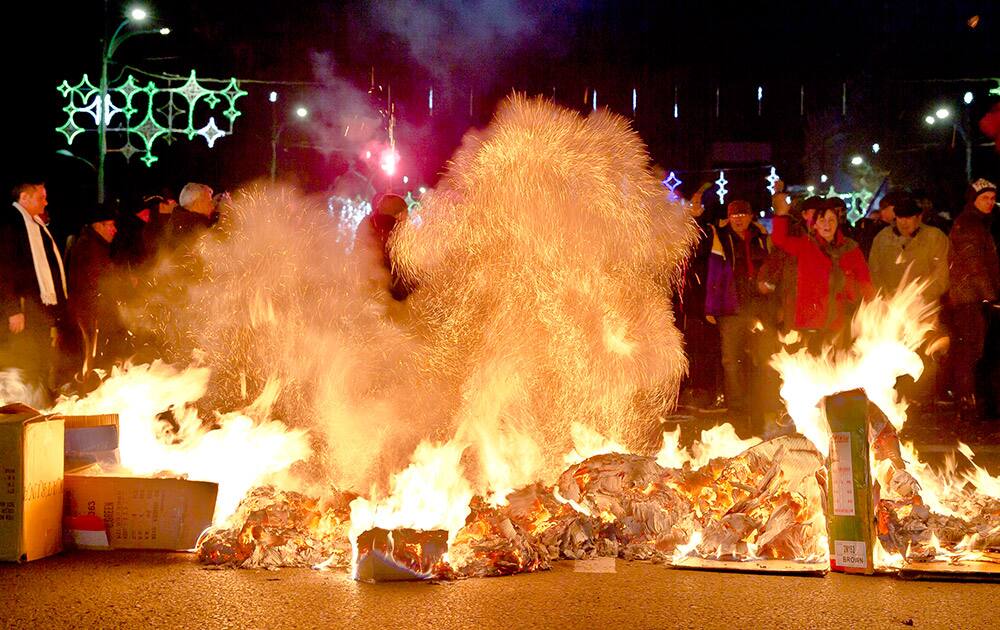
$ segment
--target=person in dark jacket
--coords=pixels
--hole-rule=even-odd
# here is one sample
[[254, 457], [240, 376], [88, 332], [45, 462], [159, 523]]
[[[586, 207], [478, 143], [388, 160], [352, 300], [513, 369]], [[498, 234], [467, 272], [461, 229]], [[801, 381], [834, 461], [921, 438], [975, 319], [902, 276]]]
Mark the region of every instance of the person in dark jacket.
[[720, 388], [721, 380], [721, 352], [718, 328], [705, 320], [705, 302], [708, 262], [712, 245], [712, 226], [701, 200], [710, 183], [695, 192], [685, 207], [698, 226], [698, 240], [685, 269], [683, 289], [675, 293], [675, 310], [684, 338], [686, 352], [689, 358], [689, 372], [686, 384], [687, 393], [682, 392], [682, 400], [702, 412], [722, 412], [726, 410]]
[[111, 255], [111, 246], [117, 234], [115, 213], [106, 205], [101, 205], [92, 212], [88, 222], [68, 252], [69, 314], [80, 331], [82, 340], [83, 358], [81, 376], [85, 376], [95, 367], [107, 370], [123, 351], [125, 344], [125, 330], [120, 320], [115, 294], [117, 277], [116, 268]]
[[954, 223], [950, 234], [951, 248], [949, 256], [950, 282], [949, 300], [955, 337], [953, 348], [954, 389], [959, 403], [959, 412], [964, 419], [978, 417], [976, 394], [976, 379], [977, 365], [982, 357], [987, 327], [984, 305], [996, 302], [1000, 289], [1000, 261], [990, 231], [990, 223], [996, 202], [996, 186], [988, 180], [978, 179], [970, 184], [966, 197], [966, 204]]
[[67, 295], [66, 276], [60, 252], [52, 235], [41, 218], [47, 205], [47, 194], [44, 181], [24, 181], [13, 188], [13, 205], [0, 212], [0, 327], [0, 369], [15, 368], [22, 370], [22, 378], [46, 397], [54, 388], [54, 351], [57, 327], [63, 317]]
[[390, 193], [383, 193], [376, 196], [372, 202], [372, 212], [366, 217], [365, 221], [371, 241], [380, 252], [384, 269], [389, 273], [390, 277], [388, 289], [393, 299], [400, 302], [406, 300], [410, 292], [409, 288], [393, 268], [389, 244], [389, 240], [393, 230], [399, 223], [406, 220], [408, 206], [404, 198]]
[[757, 274], [768, 254], [767, 233], [752, 220], [752, 208], [747, 201], [736, 199], [727, 206], [727, 221], [712, 230], [712, 248], [708, 263], [708, 278], [705, 307], [706, 317], [718, 324], [721, 338], [724, 390], [728, 409], [736, 415], [745, 415], [749, 410], [747, 393], [752, 376], [752, 368], [756, 358], [752, 351], [754, 344], [754, 330], [759, 324], [759, 296], [757, 282]]
[[172, 249], [187, 245], [213, 226], [217, 221], [218, 217], [216, 200], [213, 196], [212, 188], [204, 184], [190, 182], [182, 190], [178, 198], [179, 205], [172, 211], [167, 232], [167, 242]]

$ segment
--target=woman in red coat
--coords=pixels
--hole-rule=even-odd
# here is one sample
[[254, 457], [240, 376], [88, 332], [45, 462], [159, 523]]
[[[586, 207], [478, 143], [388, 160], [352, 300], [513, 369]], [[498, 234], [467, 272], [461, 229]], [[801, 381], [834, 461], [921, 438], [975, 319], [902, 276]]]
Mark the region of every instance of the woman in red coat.
[[828, 200], [816, 213], [812, 233], [794, 236], [789, 233], [788, 207], [783, 193], [776, 196], [772, 238], [773, 244], [795, 258], [797, 263], [797, 277], [794, 328], [802, 333], [810, 349], [817, 352], [823, 344], [835, 343], [838, 336], [846, 327], [862, 299], [871, 299], [875, 293], [864, 256], [856, 242], [844, 236], [840, 228], [840, 209], [844, 203], [838, 199]]

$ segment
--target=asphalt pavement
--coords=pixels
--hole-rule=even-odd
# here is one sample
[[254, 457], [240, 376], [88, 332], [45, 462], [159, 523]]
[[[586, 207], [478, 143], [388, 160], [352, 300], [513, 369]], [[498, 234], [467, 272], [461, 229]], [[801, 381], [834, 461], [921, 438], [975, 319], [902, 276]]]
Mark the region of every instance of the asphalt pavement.
[[795, 628], [996, 628], [998, 585], [976, 583], [910, 582], [891, 577], [829, 575], [824, 578], [722, 573], [670, 569], [660, 565], [621, 561], [559, 562], [552, 571], [501, 578], [475, 579], [437, 584], [421, 583], [366, 584], [353, 581], [345, 573], [295, 569], [272, 571], [204, 568], [189, 554], [141, 552], [80, 552], [68, 553], [22, 565], [0, 565], [0, 626], [7, 628], [341, 628]]

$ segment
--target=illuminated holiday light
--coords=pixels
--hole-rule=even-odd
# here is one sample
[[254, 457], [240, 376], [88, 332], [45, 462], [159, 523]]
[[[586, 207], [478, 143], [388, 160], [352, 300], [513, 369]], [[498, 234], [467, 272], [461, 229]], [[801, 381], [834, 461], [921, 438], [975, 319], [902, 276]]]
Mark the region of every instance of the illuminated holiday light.
[[815, 189], [815, 186], [811, 185], [808, 185], [806, 188], [807, 192], [811, 194], [814, 193]]
[[963, 102], [966, 104], [970, 104], [973, 102], [974, 98], [973, 93], [970, 91], [966, 91], [963, 97]]
[[[173, 139], [175, 135], [184, 135], [189, 141], [200, 135], [211, 148], [219, 137], [232, 134], [235, 119], [242, 114], [235, 106], [236, 101], [247, 93], [239, 88], [237, 81], [234, 77], [220, 90], [207, 89], [198, 82], [196, 74], [193, 70], [183, 85], [175, 88], [159, 88], [152, 80], [142, 88], [131, 75], [118, 87], [109, 87], [103, 103], [100, 90], [90, 82], [86, 74], [78, 84], [71, 86], [66, 80], [56, 88], [70, 102], [62, 109], [68, 115], [65, 123], [57, 129], [70, 145], [80, 133], [98, 130], [81, 126], [77, 121], [77, 114], [86, 114], [99, 128], [102, 117], [106, 125], [114, 123], [119, 114], [125, 119], [115, 127], [107, 127], [107, 133], [124, 133], [124, 144], [118, 148], [108, 150], [121, 153], [128, 159], [137, 152], [143, 154], [140, 159], [149, 167], [159, 159], [151, 152], [155, 141], [160, 138]], [[221, 113], [228, 121], [228, 129], [219, 128], [215, 115], [209, 116], [208, 121], [196, 127], [196, 110], [215, 110], [222, 102], [228, 106]], [[175, 126], [175, 119], [184, 120], [185, 126]], [[159, 106], [165, 101], [171, 104], [169, 108]], [[124, 104], [120, 107], [114, 104], [115, 99]], [[164, 121], [157, 120], [157, 115], [164, 116]], [[137, 139], [138, 146], [132, 143]]]
[[775, 185], [780, 179], [776, 172], [776, 168], [772, 166], [769, 173], [764, 179], [768, 182], [767, 189], [771, 195], [775, 194], [776, 190]]
[[159, 29], [159, 34], [163, 35], [165, 36], [170, 34], [171, 33], [171, 29], [166, 27], [162, 27], [164, 28]]
[[878, 143], [873, 143], [871, 149], [872, 147], [872, 152], [876, 154], [880, 151], [880, 144]]
[[924, 120], [929, 125], [934, 125], [936, 121], [935, 117], [931, 115], [927, 115]]
[[404, 175], [402, 178], [402, 183], [404, 184], [408, 184], [409, 179], [407, 178], [409, 177]]
[[714, 182], [718, 188], [716, 192], [721, 205], [725, 203], [725, 197], [728, 192], [726, 188], [728, 181], [725, 177], [724, 172], [720, 170], [719, 178]]
[[422, 186], [418, 189], [421, 195], [425, 194], [427, 190], [426, 187]]
[[758, 86], [757, 91], [758, 116], [762, 114], [762, 106], [763, 90], [762, 86]]
[[429, 88], [428, 103], [429, 112], [433, 115], [434, 104], [433, 95], [433, 88]]
[[138, 7], [131, 9], [130, 14], [129, 13], [131, 19], [137, 21], [144, 21], [148, 16], [147, 12], [143, 8]]
[[821, 183], [826, 183], [828, 180], [828, 176], [825, 174], [821, 174], [820, 179]]
[[633, 87], [632, 94], [632, 104], [633, 116], [635, 116], [637, 109], [637, 89]]
[[1000, 79], [992, 79], [997, 83], [996, 87], [990, 89], [989, 91], [989, 95], [1000, 96]]
[[295, 113], [299, 118], [306, 118], [309, 112], [307, 108], [300, 106], [296, 108]]
[[944, 120], [950, 116], [950, 110], [942, 107], [936, 110], [935, 115], [938, 119]]
[[863, 159], [860, 155], [856, 155], [851, 158], [851, 164], [854, 166], [859, 166], [863, 164]]
[[661, 182], [669, 191], [669, 195], [671, 199], [677, 199], [676, 189], [682, 182], [673, 171], [670, 171], [667, 177]]
[[365, 159], [371, 159], [372, 155], [371, 151], [370, 150], [365, 152]]
[[679, 116], [678, 95], [678, 87], [675, 85], [674, 92], [673, 116], [676, 120]]
[[275, 103], [277, 101], [278, 97], [278, 93], [275, 91], [271, 91], [269, 95], [269, 100], [271, 103]]
[[598, 90], [594, 89], [592, 97], [592, 107], [593, 111], [597, 111], [597, 91]]

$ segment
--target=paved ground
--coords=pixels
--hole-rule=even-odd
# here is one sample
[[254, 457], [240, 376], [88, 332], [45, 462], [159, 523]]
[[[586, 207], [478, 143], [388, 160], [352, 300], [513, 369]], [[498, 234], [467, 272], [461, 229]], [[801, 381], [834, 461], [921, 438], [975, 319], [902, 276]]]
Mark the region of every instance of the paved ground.
[[345, 627], [358, 628], [619, 628], [772, 628], [996, 628], [998, 586], [986, 584], [907, 582], [895, 578], [834, 575], [819, 578], [729, 574], [673, 570], [656, 565], [615, 561], [613, 574], [576, 572], [594, 565], [565, 562], [548, 572], [504, 578], [476, 579], [444, 584], [359, 584], [340, 573], [323, 573], [309, 570], [249, 571], [203, 569], [189, 555], [124, 552], [76, 552], [23, 565], [0, 565], [0, 626], [7, 628], [101, 627], [242, 628]]

